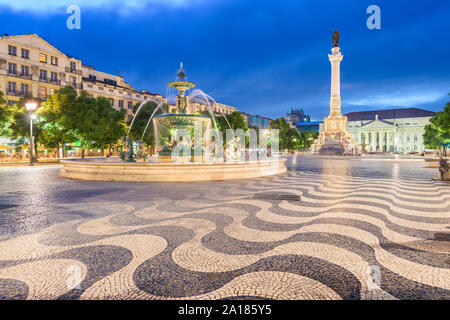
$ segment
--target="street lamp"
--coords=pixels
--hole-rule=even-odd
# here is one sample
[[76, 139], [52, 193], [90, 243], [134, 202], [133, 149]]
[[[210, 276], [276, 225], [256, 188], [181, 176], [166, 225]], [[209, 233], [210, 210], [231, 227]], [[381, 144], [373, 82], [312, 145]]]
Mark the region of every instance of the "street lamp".
[[33, 165], [34, 163], [33, 150], [33, 120], [36, 119], [36, 115], [32, 113], [37, 109], [37, 103], [34, 101], [30, 101], [25, 104], [26, 109], [30, 114], [30, 136], [29, 140], [30, 154], [30, 165]]

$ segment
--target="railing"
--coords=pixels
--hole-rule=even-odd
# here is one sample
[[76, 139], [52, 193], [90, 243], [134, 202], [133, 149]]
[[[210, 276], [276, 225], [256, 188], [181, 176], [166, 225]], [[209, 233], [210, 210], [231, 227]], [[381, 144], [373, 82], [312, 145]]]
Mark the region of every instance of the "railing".
[[15, 73], [8, 72], [8, 76], [11, 76], [24, 79], [31, 80], [32, 80], [32, 76], [31, 74]]
[[30, 74], [26, 74], [20, 73], [19, 77], [25, 79], [32, 80], [32, 75]]
[[7, 95], [11, 96], [22, 97], [26, 95], [31, 94], [30, 92], [16, 91], [7, 91]]
[[82, 87], [81, 83], [68, 83], [68, 85], [76, 89], [82, 89]]
[[66, 67], [65, 70], [67, 72], [76, 74], [81, 75], [82, 73], [82, 71], [80, 70], [73, 69], [69, 67]]

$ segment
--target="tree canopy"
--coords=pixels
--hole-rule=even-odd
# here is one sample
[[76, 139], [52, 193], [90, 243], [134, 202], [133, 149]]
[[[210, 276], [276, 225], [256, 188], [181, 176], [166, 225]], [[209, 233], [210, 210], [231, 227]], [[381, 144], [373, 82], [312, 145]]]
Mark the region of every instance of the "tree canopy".
[[436, 115], [429, 120], [429, 124], [424, 127], [425, 131], [423, 136], [425, 144], [427, 148], [441, 150], [443, 155], [446, 155], [446, 150], [450, 145], [450, 102], [447, 102], [446, 106], [444, 107], [443, 111], [437, 112]]
[[[130, 136], [131, 140], [136, 141], [140, 141], [149, 120], [151, 116], [157, 107], [157, 103], [154, 101], [148, 101], [143, 107], [140, 111], [134, 122], [130, 132]], [[143, 141], [147, 146], [154, 146], [155, 144], [154, 128], [153, 121], [151, 121], [146, 131], [144, 136]], [[137, 103], [133, 108], [132, 116], [136, 114], [137, 110], [141, 104]], [[133, 118], [131, 115], [127, 121], [128, 128], [130, 126]], [[159, 110], [154, 114], [157, 115], [163, 112]]]
[[11, 126], [14, 119], [13, 115], [14, 115], [12, 107], [7, 104], [5, 99], [4, 98], [4, 94], [0, 90], [0, 136], [10, 136], [12, 133]]

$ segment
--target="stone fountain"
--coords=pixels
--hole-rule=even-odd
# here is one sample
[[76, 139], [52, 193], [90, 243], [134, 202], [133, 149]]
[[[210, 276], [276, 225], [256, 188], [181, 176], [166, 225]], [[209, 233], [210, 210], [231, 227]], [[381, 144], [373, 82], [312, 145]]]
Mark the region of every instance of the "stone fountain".
[[[243, 137], [234, 136], [226, 148], [225, 156], [216, 150], [223, 147], [222, 137], [217, 128], [213, 112], [209, 104], [209, 115], [201, 114], [191, 109], [188, 96], [185, 92], [195, 87], [194, 83], [185, 80], [186, 75], [181, 64], [177, 80], [167, 84], [178, 91], [175, 105], [168, 105], [165, 112], [156, 116], [156, 110], [163, 110], [161, 101], [150, 117], [143, 134], [152, 120], [155, 132], [156, 148], [158, 156], [152, 161], [144, 162], [140, 161], [134, 162], [135, 158], [132, 141], [125, 137], [127, 147], [122, 154], [121, 159], [101, 158], [73, 159], [60, 161], [63, 165], [61, 176], [74, 179], [108, 181], [206, 181], [253, 178], [274, 175], [286, 172], [285, 160], [277, 156], [255, 158], [251, 157], [245, 158]], [[141, 109], [147, 104], [143, 103], [137, 110], [131, 123], [130, 130]]]

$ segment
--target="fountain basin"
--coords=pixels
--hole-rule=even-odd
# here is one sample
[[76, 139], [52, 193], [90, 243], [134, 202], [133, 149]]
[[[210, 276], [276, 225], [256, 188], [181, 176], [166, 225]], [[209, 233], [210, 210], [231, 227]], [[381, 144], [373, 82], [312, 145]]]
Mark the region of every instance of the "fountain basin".
[[130, 181], [143, 182], [166, 181], [214, 181], [223, 180], [244, 179], [268, 176], [284, 173], [287, 171], [285, 163], [286, 159], [275, 157], [270, 159], [257, 161], [249, 161], [244, 163], [230, 162], [219, 164], [195, 163], [157, 163], [139, 162], [135, 163], [106, 161], [102, 158], [92, 159], [71, 159], [61, 161], [63, 168], [60, 173], [62, 177], [85, 180], [106, 181]]

